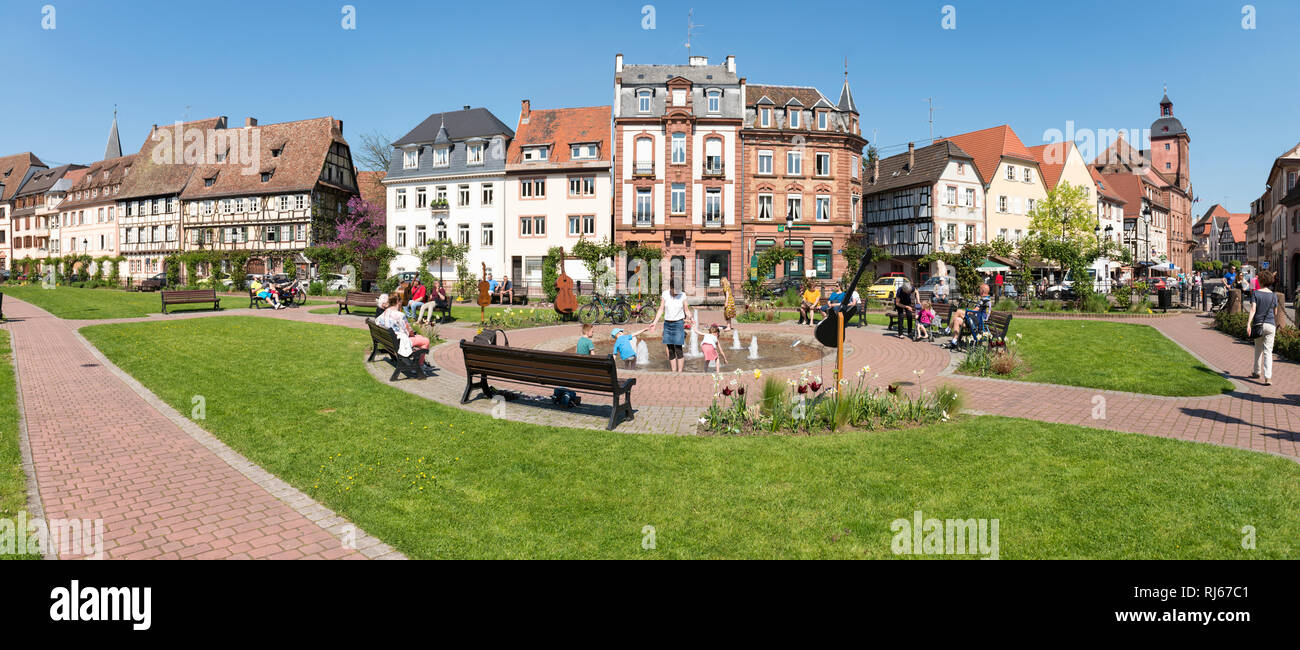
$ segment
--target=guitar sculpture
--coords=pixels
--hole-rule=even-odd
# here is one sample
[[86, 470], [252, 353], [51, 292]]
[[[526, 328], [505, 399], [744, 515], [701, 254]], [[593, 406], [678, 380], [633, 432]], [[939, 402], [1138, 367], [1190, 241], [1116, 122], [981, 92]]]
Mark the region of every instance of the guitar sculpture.
[[491, 295], [490, 284], [486, 279], [487, 271], [485, 261], [482, 265], [483, 274], [478, 284], [478, 297], [477, 301], [481, 309], [481, 321], [485, 321], [485, 308], [491, 304]]
[[815, 330], [815, 337], [822, 345], [833, 348], [838, 347], [838, 320], [835, 316], [836, 313], [843, 313], [843, 319], [846, 324], [855, 316], [861, 307], [856, 305], [851, 306], [847, 304], [856, 288], [866, 268], [872, 263], [873, 253], [872, 248], [868, 246], [860, 261], [856, 275], [846, 290], [844, 301], [837, 307], [827, 313], [827, 317], [818, 324]]
[[721, 283], [725, 293], [724, 308], [724, 319], [728, 321], [734, 320], [736, 316], [736, 308], [731, 285], [728, 278], [721, 278]]
[[560, 257], [559, 270], [559, 275], [556, 280], [557, 293], [554, 305], [556, 311], [563, 316], [570, 316], [577, 310], [578, 304], [574, 289], [574, 280], [564, 272], [564, 262], [565, 256], [562, 252]]

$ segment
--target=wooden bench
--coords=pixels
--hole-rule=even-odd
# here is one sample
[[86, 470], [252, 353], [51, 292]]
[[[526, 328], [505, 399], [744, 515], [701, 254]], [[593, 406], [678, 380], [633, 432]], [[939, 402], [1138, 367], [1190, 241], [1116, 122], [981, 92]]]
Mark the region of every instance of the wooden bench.
[[378, 325], [373, 318], [367, 317], [365, 321], [369, 329], [372, 342], [372, 350], [367, 361], [373, 362], [377, 353], [381, 350], [388, 353], [395, 368], [389, 382], [395, 381], [402, 372], [414, 373], [417, 378], [422, 379], [426, 376], [421, 365], [423, 353], [414, 349], [410, 355], [404, 356], [399, 354], [400, 345], [395, 334], [392, 330]]
[[343, 299], [336, 301], [338, 306], [338, 314], [351, 313], [348, 307], [360, 307], [375, 309], [375, 315], [378, 316], [381, 310], [378, 305], [378, 300], [381, 294], [377, 293], [372, 293], [348, 291]]
[[588, 392], [610, 394], [614, 400], [607, 429], [613, 430], [623, 415], [629, 420], [634, 419], [630, 396], [631, 389], [636, 382], [635, 378], [620, 381], [617, 372], [617, 364], [613, 355], [599, 356], [482, 344], [461, 340], [460, 345], [463, 354], [467, 384], [460, 403], [467, 403], [474, 388], [481, 389], [483, 396], [491, 398], [494, 390], [488, 384], [488, 377], [509, 381]]
[[220, 299], [216, 294], [216, 290], [208, 289], [206, 290], [188, 290], [170, 291], [164, 290], [160, 291], [162, 313], [167, 314], [168, 305], [213, 303], [213, 310], [219, 310]]
[[1011, 312], [996, 312], [991, 312], [989, 319], [985, 322], [991, 336], [990, 341], [1005, 342], [1006, 338], [1013, 315]]
[[260, 297], [250, 288], [249, 292], [250, 304], [250, 309], [260, 309], [262, 305], [267, 303], [268, 301]]

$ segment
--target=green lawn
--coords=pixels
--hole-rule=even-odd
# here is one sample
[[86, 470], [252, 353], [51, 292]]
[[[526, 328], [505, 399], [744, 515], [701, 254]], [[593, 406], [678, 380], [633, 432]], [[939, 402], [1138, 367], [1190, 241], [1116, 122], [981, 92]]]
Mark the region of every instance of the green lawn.
[[[451, 312], [453, 321], [468, 322], [476, 323], [480, 322], [480, 308], [476, 305], [452, 305]], [[338, 314], [337, 303], [332, 301], [328, 307], [313, 308], [309, 311], [315, 314]], [[486, 308], [486, 314], [490, 316], [499, 314], [504, 311], [505, 307], [496, 306]], [[358, 314], [373, 315], [370, 309], [353, 307], [349, 309]], [[514, 306], [513, 310], [530, 309], [530, 307]]]
[[[999, 518], [1001, 558], [1295, 558], [1300, 531], [1300, 465], [1276, 456], [1157, 438], [987, 416], [913, 430], [806, 437], [708, 438], [642, 435], [536, 426], [469, 413], [405, 393], [373, 379], [361, 365], [369, 337], [356, 329], [262, 318], [228, 317], [92, 326], [82, 332], [119, 365], [183, 413], [190, 413], [193, 395], [206, 397], [205, 428], [246, 456], [414, 558], [877, 558], [890, 557], [891, 522], [921, 509], [928, 518]], [[1242, 551], [1240, 529], [1251, 524], [1259, 531], [1258, 551]], [[657, 530], [657, 550], [642, 550], [643, 526]]]
[[[23, 470], [18, 428], [19, 418], [15, 380], [12, 364], [9, 331], [0, 330], [0, 519], [15, 520], [19, 511], [27, 510], [26, 480]], [[0, 560], [11, 559], [40, 559], [39, 555], [14, 555], [0, 554]]]
[[[38, 285], [21, 285], [0, 288], [3, 293], [45, 309], [57, 317], [67, 319], [100, 319], [137, 318], [161, 312], [161, 299], [158, 292], [132, 292], [105, 288], [93, 289], [59, 286], [52, 289], [44, 289]], [[221, 295], [222, 307], [227, 308], [247, 307], [247, 297], [242, 295]], [[169, 313], [187, 311], [211, 311], [211, 304], [168, 306]], [[325, 299], [311, 299], [308, 304], [325, 304]]]
[[1026, 381], [1049, 383], [1168, 396], [1213, 395], [1234, 390], [1230, 382], [1203, 364], [1151, 326], [1100, 321], [1014, 318], [1009, 334], [1030, 370], [1017, 378]]

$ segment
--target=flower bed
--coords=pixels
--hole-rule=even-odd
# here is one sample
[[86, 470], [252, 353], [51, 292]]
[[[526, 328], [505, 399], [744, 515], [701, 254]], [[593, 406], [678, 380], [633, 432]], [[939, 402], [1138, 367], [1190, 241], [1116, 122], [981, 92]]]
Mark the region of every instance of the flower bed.
[[[1284, 326], [1275, 333], [1274, 351], [1281, 356], [1290, 360], [1300, 362], [1300, 330], [1293, 326]], [[1247, 312], [1229, 314], [1225, 309], [1215, 313], [1215, 328], [1240, 339], [1246, 339]]]

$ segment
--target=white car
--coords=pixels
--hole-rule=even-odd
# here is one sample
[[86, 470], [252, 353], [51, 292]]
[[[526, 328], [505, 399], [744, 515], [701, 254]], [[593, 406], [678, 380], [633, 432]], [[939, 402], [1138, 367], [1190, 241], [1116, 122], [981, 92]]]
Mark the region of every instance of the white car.
[[345, 291], [352, 288], [346, 276], [335, 273], [327, 273], [320, 275], [317, 279], [325, 284], [326, 291]]

